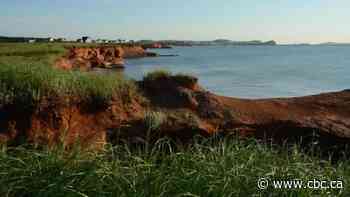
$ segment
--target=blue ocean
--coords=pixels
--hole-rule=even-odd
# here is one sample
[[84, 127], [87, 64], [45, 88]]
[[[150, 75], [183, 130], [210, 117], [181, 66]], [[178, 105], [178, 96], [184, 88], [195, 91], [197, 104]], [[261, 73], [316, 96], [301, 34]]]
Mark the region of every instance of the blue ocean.
[[179, 56], [171, 57], [161, 57], [134, 59], [130, 59], [126, 61], [125, 75], [135, 79], [142, 79], [144, 74], [153, 70], [161, 69], [165, 69], [175, 73], [186, 73], [198, 76], [201, 86], [217, 94], [226, 96], [246, 98], [294, 97], [333, 91], [337, 91], [350, 88], [350, 45], [327, 46], [327, 45], [283, 45], [279, 46], [214, 46], [176, 47], [172, 49], [163, 49], [151, 50], [163, 55], [175, 54]]

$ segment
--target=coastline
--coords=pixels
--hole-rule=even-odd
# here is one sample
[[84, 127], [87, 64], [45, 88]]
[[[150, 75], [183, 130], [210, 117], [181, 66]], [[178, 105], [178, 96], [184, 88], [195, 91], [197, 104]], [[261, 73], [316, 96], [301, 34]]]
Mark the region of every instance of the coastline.
[[[212, 93], [201, 87], [196, 77], [183, 74], [175, 74], [165, 71], [150, 72], [137, 82], [116, 73], [97, 74], [93, 72], [81, 72], [78, 68], [66, 69], [54, 67], [56, 60], [66, 54], [61, 47], [49, 45], [23, 47], [11, 46], [12, 51], [0, 49], [0, 161], [1, 180], [4, 184], [3, 191], [17, 196], [24, 194], [49, 196], [58, 192], [63, 195], [77, 195], [66, 187], [72, 188], [84, 195], [121, 195], [130, 196], [146, 192], [152, 196], [180, 194], [191, 192], [205, 197], [210, 191], [214, 196], [232, 194], [248, 196], [261, 194], [256, 188], [258, 177], [279, 178], [279, 174], [266, 175], [276, 170], [283, 172], [283, 176], [291, 176], [308, 180], [310, 176], [326, 178], [332, 180], [337, 177], [347, 183], [348, 162], [350, 103], [350, 90], [295, 98], [253, 99], [244, 99], [222, 96]], [[221, 185], [232, 185], [228, 189], [223, 191]], [[130, 183], [135, 183], [139, 186], [130, 187]], [[213, 185], [217, 186], [216, 190], [211, 189]], [[248, 188], [242, 190], [236, 188]]]
[[[33, 108], [22, 108], [18, 102], [2, 106], [0, 112], [4, 117], [0, 123], [1, 129], [0, 139], [4, 143], [14, 143], [19, 136], [26, 136], [27, 141], [34, 143], [55, 144], [63, 135], [62, 131], [65, 131], [65, 144], [68, 146], [79, 140], [84, 147], [100, 147], [114, 139], [115, 131], [122, 131], [117, 138], [133, 141], [139, 138], [144, 138], [148, 130], [147, 119], [156, 119], [157, 123], [158, 137], [167, 136], [184, 141], [188, 141], [196, 135], [208, 136], [217, 135], [238, 135], [242, 137], [270, 137], [278, 141], [300, 137], [309, 138], [316, 130], [322, 141], [332, 144], [345, 143], [350, 139], [350, 114], [349, 110], [350, 90], [304, 97], [281, 99], [244, 99], [225, 97], [208, 92], [199, 85], [196, 77], [184, 75], [174, 75], [160, 71], [148, 74], [143, 80], [136, 83], [138, 95], [128, 97], [127, 101], [123, 101], [126, 96], [116, 95], [100, 104], [93, 100], [89, 101], [80, 99], [76, 100], [58, 95], [51, 98], [41, 98]], [[128, 125], [127, 129], [122, 125]], [[68, 104], [67, 99], [71, 100]], [[22, 114], [19, 118], [18, 114]]]
[[[158, 138], [166, 136], [184, 141], [188, 141], [196, 135], [208, 136], [219, 135], [234, 135], [259, 138], [266, 137], [273, 138], [277, 141], [301, 137], [308, 138], [316, 131], [322, 140], [328, 144], [347, 143], [350, 138], [350, 108], [350, 90], [294, 98], [244, 99], [220, 96], [209, 92], [200, 86], [196, 77], [182, 74], [173, 74], [163, 71], [157, 71], [148, 74], [143, 80], [135, 82], [131, 81], [122, 81], [117, 83], [119, 88], [117, 92], [114, 88], [114, 77], [92, 76], [91, 86], [86, 90], [80, 90], [81, 82], [77, 82], [77, 91], [82, 93], [64, 93], [68, 90], [63, 89], [61, 93], [44, 94], [33, 100], [36, 95], [29, 92], [29, 101], [32, 105], [24, 108], [25, 103], [21, 103], [16, 100], [0, 105], [0, 115], [3, 117], [0, 122], [0, 138], [3, 143], [15, 143], [19, 136], [25, 136], [27, 142], [43, 144], [56, 144], [65, 131], [67, 147], [78, 140], [85, 146], [100, 147], [107, 143], [112, 143], [117, 131], [124, 131], [117, 137], [133, 141], [139, 138], [144, 138], [149, 128], [147, 121], [151, 118], [157, 126]], [[54, 62], [54, 68], [58, 69], [52, 77], [53, 83], [70, 70], [88, 70], [94, 67], [107, 67], [111, 64], [122, 63], [124, 58], [138, 58], [151, 56], [141, 46], [123, 47], [102, 46], [100, 47], [75, 47], [71, 48]], [[38, 79], [40, 88], [47, 83]]]
[[81, 71], [86, 70], [90, 70], [94, 68], [117, 68], [121, 69], [124, 68], [124, 59], [137, 58], [150, 57], [154, 57], [158, 56], [158, 54], [151, 52], [146, 51], [142, 46], [134, 45], [136, 46], [111, 46], [106, 45], [106, 46], [79, 47], [74, 46], [68, 49], [68, 52], [64, 56], [57, 59], [54, 66], [55, 67], [67, 70], [77, 69]]

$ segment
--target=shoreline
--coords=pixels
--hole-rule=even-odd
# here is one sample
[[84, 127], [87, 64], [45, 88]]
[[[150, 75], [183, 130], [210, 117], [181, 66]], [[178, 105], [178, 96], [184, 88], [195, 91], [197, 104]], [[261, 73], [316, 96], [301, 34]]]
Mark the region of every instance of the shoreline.
[[63, 56], [58, 58], [54, 63], [54, 67], [66, 70], [75, 70], [86, 71], [90, 70], [94, 68], [104, 68], [108, 69], [115, 68], [121, 69], [124, 68], [124, 59], [139, 58], [149, 57], [153, 57], [160, 56], [156, 53], [147, 51], [141, 46], [136, 45], [134, 46], [121, 46], [117, 45], [115, 46], [108, 45], [104, 46], [80, 47], [74, 47], [69, 48], [67, 52]]
[[[36, 94], [29, 92], [29, 102], [35, 102], [30, 105], [16, 101], [0, 105], [0, 141], [4, 143], [18, 143], [18, 139], [24, 137], [27, 142], [43, 144], [54, 144], [65, 135], [67, 146], [71, 146], [78, 140], [86, 147], [91, 146], [97, 148], [107, 143], [118, 143], [112, 141], [117, 137], [132, 142], [138, 139], [144, 139], [150, 128], [154, 129], [159, 138], [166, 136], [183, 141], [191, 140], [195, 135], [209, 136], [218, 135], [237, 135], [244, 138], [252, 137], [257, 138], [269, 137], [279, 141], [302, 137], [309, 139], [316, 130], [325, 148], [330, 144], [348, 144], [350, 137], [350, 95], [350, 90], [301, 97], [261, 99], [244, 99], [221, 96], [212, 93], [199, 86], [197, 77], [180, 74], [175, 75], [162, 71], [156, 71], [145, 76], [143, 80], [135, 82], [129, 81], [122, 81], [117, 83], [119, 90], [115, 92], [113, 78], [109, 81], [103, 76], [96, 78], [86, 78], [82, 82], [87, 83], [90, 79], [88, 90], [79, 90], [81, 82], [77, 82], [79, 93], [52, 93], [35, 98]], [[145, 51], [132, 48], [127, 50], [113, 47], [89, 48], [74, 48], [63, 56], [72, 65], [79, 60], [90, 65], [96, 60], [111, 61], [134, 57], [145, 57]], [[67, 70], [76, 69], [72, 66], [57, 66], [57, 61], [54, 67], [59, 68], [58, 74], [52, 75], [53, 86], [60, 79], [60, 75], [68, 73]], [[90, 67], [88, 66], [78, 66], [79, 71]], [[39, 87], [47, 82], [39, 81]], [[116, 131], [124, 131], [117, 135]], [[75, 78], [75, 72], [70, 77]], [[71, 83], [69, 79], [66, 83]]]
[[[118, 134], [118, 138], [137, 143], [135, 139], [144, 138], [151, 124], [157, 124], [158, 137], [166, 136], [183, 141], [188, 141], [196, 135], [208, 136], [217, 135], [238, 135], [245, 138], [252, 137], [259, 138], [270, 137], [277, 141], [301, 137], [307, 139], [313, 135], [316, 130], [321, 141], [327, 144], [335, 144], [348, 143], [350, 138], [350, 115], [349, 108], [350, 90], [303, 97], [284, 99], [262, 99], [254, 100], [242, 99], [219, 96], [206, 91], [197, 84], [197, 79], [193, 77], [175, 75], [152, 79], [148, 79], [138, 82], [139, 91], [143, 92], [144, 98], [130, 97], [127, 103], [115, 98], [105, 104], [99, 105], [93, 101], [89, 104], [85, 100], [68, 104], [64, 102], [64, 98], [48, 98], [52, 100], [44, 106], [41, 104], [28, 111], [15, 104], [1, 107], [0, 114], [9, 114], [2, 122], [0, 138], [2, 142], [11, 142], [21, 136], [27, 136], [27, 141], [42, 144], [55, 144], [63, 135], [62, 131], [66, 131], [65, 142], [67, 146], [73, 145], [78, 139], [84, 147], [100, 147], [107, 143], [111, 143], [110, 139], [116, 139], [115, 135], [117, 130], [124, 132]], [[147, 123], [148, 118], [158, 123]], [[28, 126], [23, 128], [23, 124]]]

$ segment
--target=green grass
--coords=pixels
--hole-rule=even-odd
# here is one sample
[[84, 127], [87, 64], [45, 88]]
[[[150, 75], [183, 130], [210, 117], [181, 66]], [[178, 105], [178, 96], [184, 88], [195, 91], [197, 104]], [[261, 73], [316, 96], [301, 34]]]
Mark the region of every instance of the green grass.
[[28, 43], [0, 43], [0, 56], [23, 56], [28, 57], [37, 56], [41, 56], [49, 54], [63, 54], [65, 51], [64, 45], [62, 44], [39, 43], [32, 44]]
[[108, 101], [114, 96], [118, 96], [121, 98], [130, 99], [137, 94], [136, 86], [132, 81], [125, 79], [121, 76], [111, 75], [107, 75], [101, 76], [96, 74], [75, 72], [69, 72], [58, 70], [36, 63], [32, 64], [0, 65], [0, 84], [2, 96], [0, 99], [4, 104], [4, 99], [1, 98], [6, 98], [6, 104], [10, 104], [18, 102], [29, 104], [34, 104], [42, 98], [48, 98], [52, 96], [69, 97], [73, 98], [77, 95], [81, 101], [85, 100]]
[[82, 101], [103, 102], [107, 102], [113, 97], [117, 97], [125, 101], [130, 101], [133, 97], [138, 95], [135, 83], [129, 79], [125, 79], [122, 75], [101, 75], [90, 73], [75, 72], [73, 71], [69, 72], [60, 70], [53, 68], [53, 63], [55, 59], [65, 51], [64, 47], [60, 44], [25, 44], [0, 44], [0, 104], [22, 103], [21, 104], [31, 105], [36, 103], [43, 98], [48, 98], [53, 96], [57, 96], [69, 98], [78, 98]]
[[147, 129], [150, 129], [148, 130], [153, 131], [159, 129], [162, 124], [166, 121], [166, 114], [164, 112], [156, 111], [147, 111], [145, 115], [145, 121], [144, 119]]
[[41, 56], [45, 56], [49, 54], [58, 55], [63, 55], [67, 48], [70, 48], [74, 46], [83, 48], [85, 47], [89, 47], [112, 46], [134, 46], [129, 44], [101, 43], [75, 43], [71, 42], [61, 43], [1, 43], [0, 41], [0, 57], [3, 56], [22, 56], [26, 57]]
[[143, 80], [146, 81], [152, 81], [163, 78], [168, 78], [173, 74], [170, 71], [166, 70], [158, 69], [160, 70], [156, 70], [152, 72], [147, 73], [144, 77]]
[[[0, 196], [7, 196], [158, 196], [279, 196], [309, 196], [313, 195], [326, 196], [349, 196], [350, 169], [349, 160], [345, 159], [333, 163], [329, 160], [325, 160], [314, 154], [304, 154], [299, 146], [287, 147], [280, 147], [265, 143], [260, 143], [254, 140], [240, 140], [235, 138], [225, 139], [203, 139], [197, 140], [191, 145], [186, 147], [179, 145], [174, 146], [170, 140], [162, 139], [151, 147], [151, 151], [146, 151], [142, 146], [134, 147], [126, 145], [108, 146], [104, 151], [97, 153], [83, 153], [78, 148], [70, 152], [65, 152], [58, 148], [52, 150], [44, 149], [40, 150], [21, 147], [4, 149], [0, 154]], [[344, 189], [318, 189], [282, 190], [276, 189], [258, 190], [257, 185], [257, 180], [262, 177], [273, 179], [330, 180], [344, 180]]]
[[119, 44], [108, 44], [86, 43], [0, 43], [0, 57], [3, 56], [22, 56], [26, 57], [41, 56], [45, 56], [49, 54], [58, 55], [64, 54], [64, 53], [66, 49], [74, 46], [77, 47], [87, 47], [108, 46], [123, 46]]
[[176, 82], [181, 85], [192, 84], [197, 82], [197, 79], [193, 76], [186, 74], [181, 73], [175, 74], [174, 74], [169, 71], [160, 69], [161, 70], [156, 70], [148, 73], [144, 76], [143, 80], [147, 82], [148, 81], [155, 81], [163, 79], [167, 79], [171, 78]]

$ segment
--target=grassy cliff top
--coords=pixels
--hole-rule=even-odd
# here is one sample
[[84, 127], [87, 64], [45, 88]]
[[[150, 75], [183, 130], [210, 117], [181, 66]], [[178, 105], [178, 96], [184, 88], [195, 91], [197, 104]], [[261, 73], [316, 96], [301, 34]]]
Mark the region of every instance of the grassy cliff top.
[[[44, 97], [57, 96], [79, 97], [83, 100], [93, 101], [91, 100], [106, 102], [113, 96], [123, 95], [122, 99], [127, 95], [137, 94], [135, 85], [133, 81], [126, 79], [121, 75], [100, 75], [92, 73], [86, 73], [75, 71], [65, 71], [53, 68], [54, 61], [65, 53], [67, 47], [71, 47], [73, 44], [55, 43], [1, 43], [0, 46], [0, 106], [3, 104], [9, 104], [17, 102], [23, 103], [32, 104]], [[98, 46], [87, 44], [77, 44], [76, 46], [82, 47]]]

